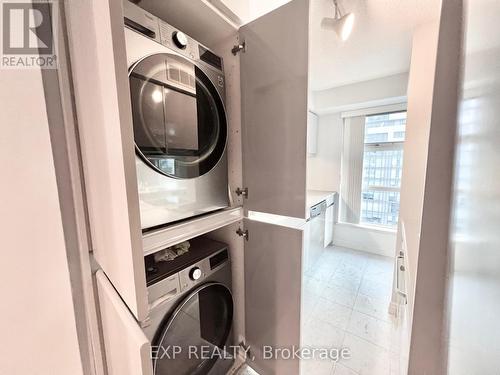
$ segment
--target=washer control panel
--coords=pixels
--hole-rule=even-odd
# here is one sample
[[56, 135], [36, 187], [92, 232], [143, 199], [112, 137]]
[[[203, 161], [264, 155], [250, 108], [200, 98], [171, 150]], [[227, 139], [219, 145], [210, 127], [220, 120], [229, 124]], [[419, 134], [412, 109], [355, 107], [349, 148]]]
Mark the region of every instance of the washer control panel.
[[200, 261], [190, 266], [179, 272], [180, 290], [182, 292], [203, 281], [207, 277], [224, 265], [229, 261], [228, 253], [228, 249], [223, 249], [215, 254]]
[[[148, 297], [149, 307], [151, 310], [173, 299], [177, 296], [189, 290], [196, 285], [204, 282], [205, 279], [224, 266], [229, 266], [229, 255], [227, 247], [225, 247], [194, 263], [188, 263], [177, 272], [171, 274], [167, 277], [148, 285]], [[149, 267], [155, 272], [155, 267], [160, 267], [156, 264]]]

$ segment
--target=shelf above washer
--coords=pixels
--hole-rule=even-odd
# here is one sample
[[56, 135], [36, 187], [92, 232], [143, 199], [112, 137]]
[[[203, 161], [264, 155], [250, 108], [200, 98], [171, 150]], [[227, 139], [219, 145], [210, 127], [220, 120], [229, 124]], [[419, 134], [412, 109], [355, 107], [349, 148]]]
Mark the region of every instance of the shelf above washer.
[[148, 255], [203, 234], [207, 233], [238, 221], [243, 218], [243, 207], [235, 207], [198, 217], [151, 232], [143, 234], [142, 239], [144, 256]]

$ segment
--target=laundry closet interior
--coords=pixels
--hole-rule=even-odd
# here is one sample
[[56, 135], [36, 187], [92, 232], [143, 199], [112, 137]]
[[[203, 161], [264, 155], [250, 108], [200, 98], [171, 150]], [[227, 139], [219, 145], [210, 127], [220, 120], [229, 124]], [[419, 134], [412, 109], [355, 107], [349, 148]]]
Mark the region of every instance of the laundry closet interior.
[[[141, 1], [139, 5], [113, 0], [107, 4], [72, 4], [67, 8], [69, 44], [80, 135], [84, 182], [86, 191], [97, 288], [104, 366], [110, 374], [192, 373], [197, 367], [200, 372], [224, 373], [209, 361], [184, 359], [151, 361], [153, 343], [196, 345], [199, 338], [214, 346], [240, 346], [240, 357], [249, 347], [256, 371], [298, 373], [299, 361], [262, 361], [262, 346], [286, 347], [300, 344], [301, 277], [305, 224], [310, 211], [306, 205], [306, 149], [308, 105], [308, 49], [309, 1], [296, 0], [239, 28], [208, 1]], [[212, 173], [227, 162], [227, 175]], [[197, 333], [190, 328], [190, 320], [199, 319]], [[162, 257], [177, 257], [169, 262], [157, 261]], [[96, 74], [88, 80], [88, 68]]]

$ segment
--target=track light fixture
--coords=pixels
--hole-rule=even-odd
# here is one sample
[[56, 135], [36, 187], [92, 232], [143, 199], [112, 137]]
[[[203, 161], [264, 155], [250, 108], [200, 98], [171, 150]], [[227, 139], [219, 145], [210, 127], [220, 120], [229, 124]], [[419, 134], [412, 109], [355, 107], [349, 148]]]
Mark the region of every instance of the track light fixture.
[[343, 15], [338, 4], [337, 0], [333, 0], [335, 11], [334, 18], [330, 18], [326, 17], [322, 19], [322, 27], [328, 29], [333, 29], [336, 33], [343, 41], [347, 40], [351, 33], [354, 25], [355, 17], [353, 13], [347, 13]]

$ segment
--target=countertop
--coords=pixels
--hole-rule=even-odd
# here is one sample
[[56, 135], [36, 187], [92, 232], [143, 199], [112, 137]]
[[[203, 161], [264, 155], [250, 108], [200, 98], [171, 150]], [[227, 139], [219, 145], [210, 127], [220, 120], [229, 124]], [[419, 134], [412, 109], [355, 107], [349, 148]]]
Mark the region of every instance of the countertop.
[[309, 190], [306, 193], [306, 200], [307, 208], [309, 208], [325, 200], [329, 199], [334, 199], [335, 194], [338, 192], [332, 191], [331, 191]]

